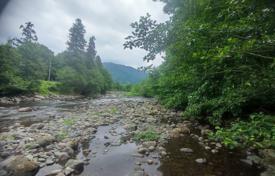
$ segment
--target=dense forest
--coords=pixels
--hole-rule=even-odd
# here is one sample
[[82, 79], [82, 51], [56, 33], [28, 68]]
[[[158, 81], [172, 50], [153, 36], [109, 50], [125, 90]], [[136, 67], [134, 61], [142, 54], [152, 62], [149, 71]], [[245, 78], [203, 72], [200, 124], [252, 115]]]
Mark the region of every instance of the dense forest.
[[85, 28], [80, 19], [77, 19], [69, 31], [69, 38], [67, 44], [67, 50], [56, 55], [48, 48], [42, 44], [38, 43], [38, 38], [35, 31], [34, 26], [31, 22], [27, 22], [19, 27], [22, 31], [22, 38], [14, 38], [10, 40], [5, 44], [0, 46], [0, 57], [1, 61], [0, 70], [0, 95], [12, 95], [26, 93], [32, 93], [37, 92], [42, 94], [55, 93], [63, 93], [89, 95], [94, 95], [106, 92], [106, 90], [110, 89], [112, 82], [111, 76], [109, 74], [104, 68], [101, 62], [101, 58], [97, 54], [95, 46], [95, 37], [90, 37], [88, 43], [85, 39]]
[[157, 54], [165, 53], [164, 63], [158, 68], [151, 70], [150, 78], [132, 89], [133, 93], [151, 97], [157, 97], [162, 103], [168, 107], [183, 110], [183, 117], [187, 119], [198, 119], [208, 123], [216, 128], [216, 132], [209, 135], [214, 139], [221, 140], [229, 147], [248, 146], [259, 148], [275, 146], [275, 118], [274, 114], [275, 104], [275, 4], [273, 0], [264, 0], [260, 1], [252, 0], [225, 0], [221, 1], [211, 0], [162, 0], [165, 4], [164, 11], [170, 15], [170, 19], [163, 23], [159, 23], [151, 18], [149, 14], [140, 18], [140, 20], [131, 24], [133, 31], [131, 35], [127, 37], [124, 47], [129, 49], [140, 48], [149, 52], [143, 59], [148, 61], [153, 60]]

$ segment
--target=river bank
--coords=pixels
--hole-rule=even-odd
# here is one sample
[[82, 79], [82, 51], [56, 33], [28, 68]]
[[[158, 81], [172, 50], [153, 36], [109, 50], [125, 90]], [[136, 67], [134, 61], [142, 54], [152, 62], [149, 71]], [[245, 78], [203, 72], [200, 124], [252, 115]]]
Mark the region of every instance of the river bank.
[[[17, 106], [18, 118], [8, 123], [1, 134], [1, 175], [46, 175], [111, 175], [115, 176], [126, 175], [232, 175], [259, 175], [265, 170], [261, 166], [266, 160], [275, 159], [270, 157], [273, 151], [266, 150], [260, 153], [267, 159], [262, 159], [252, 151], [231, 151], [224, 148], [221, 143], [208, 140], [206, 135], [211, 131], [207, 125], [203, 126], [194, 121], [183, 121], [179, 112], [166, 109], [160, 105], [153, 99], [149, 99], [138, 97], [126, 97], [123, 93], [113, 92], [97, 99], [91, 99], [45, 100], [40, 100], [41, 106], [34, 106], [34, 104], [28, 104], [32, 111], [20, 112]], [[24, 124], [20, 119], [25, 116], [40, 120]], [[137, 142], [137, 136], [141, 136]], [[30, 117], [34, 113], [35, 117]], [[39, 118], [42, 113], [44, 116]], [[20, 163], [24, 165], [19, 167]]]

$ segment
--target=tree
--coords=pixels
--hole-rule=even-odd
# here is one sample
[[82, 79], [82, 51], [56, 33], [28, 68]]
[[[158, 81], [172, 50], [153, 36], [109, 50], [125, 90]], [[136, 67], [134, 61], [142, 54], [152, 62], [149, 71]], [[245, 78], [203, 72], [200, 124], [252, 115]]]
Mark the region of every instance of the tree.
[[86, 41], [84, 37], [84, 36], [86, 32], [84, 25], [82, 23], [81, 19], [77, 18], [75, 21], [75, 22], [71, 28], [70, 27], [69, 34], [69, 41], [67, 43], [68, 47], [68, 51], [72, 52], [76, 53], [74, 52], [84, 51], [86, 45]]
[[167, 26], [170, 22], [162, 23], [157, 23], [157, 21], [150, 19], [151, 15], [147, 13], [146, 16], [142, 16], [138, 22], [135, 22], [131, 24], [131, 26], [134, 30], [130, 36], [126, 37], [126, 41], [124, 44], [124, 49], [128, 48], [131, 49], [135, 48], [139, 48], [143, 49], [149, 53], [143, 58], [146, 61], [154, 60], [157, 54], [161, 53], [165, 49], [167, 42]]
[[23, 43], [30, 42], [37, 42], [38, 38], [36, 34], [36, 31], [32, 28], [34, 28], [34, 24], [33, 24], [30, 22], [26, 22], [25, 25], [20, 25], [20, 27], [18, 27], [22, 30], [22, 34], [21, 32], [22, 37], [20, 39], [16, 38], [12, 39], [12, 43], [16, 46], [17, 46]]
[[2, 95], [20, 93], [26, 89], [26, 85], [22, 78], [20, 77], [19, 70], [19, 66], [18, 66], [21, 60], [20, 54], [16, 51], [16, 49], [11, 46], [7, 44], [5, 45], [0, 45], [0, 95]]
[[[150, 16], [141, 17], [139, 21], [132, 24], [133, 31], [131, 35], [127, 37], [124, 46], [131, 49], [136, 46], [149, 52], [149, 56], [153, 56], [161, 51], [165, 51], [165, 61], [158, 70], [160, 73], [156, 79], [153, 93], [167, 106], [184, 110], [185, 117], [193, 117], [202, 118], [214, 124], [220, 124], [225, 117], [247, 117], [247, 115], [263, 110], [267, 112], [274, 110], [275, 98], [275, 71], [274, 67], [275, 57], [275, 42], [274, 38], [275, 26], [275, 2], [267, 0], [260, 1], [246, 0], [241, 1], [235, 0], [226, 0], [222, 1], [210, 0], [159, 0], [166, 3], [165, 7], [165, 11], [171, 15], [170, 20], [163, 25], [150, 19]], [[154, 86], [146, 86], [150, 88]]]
[[97, 54], [95, 47], [95, 40], [96, 40], [94, 36], [93, 36], [89, 38], [89, 43], [88, 44], [87, 51], [88, 57], [92, 57], [90, 58], [94, 59], [96, 58], [96, 52]]

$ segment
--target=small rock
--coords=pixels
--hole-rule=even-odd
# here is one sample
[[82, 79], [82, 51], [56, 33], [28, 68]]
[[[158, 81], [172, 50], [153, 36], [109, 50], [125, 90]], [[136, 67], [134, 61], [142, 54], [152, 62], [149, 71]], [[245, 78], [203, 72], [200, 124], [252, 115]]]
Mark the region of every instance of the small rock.
[[112, 143], [108, 142], [105, 142], [104, 145], [106, 147], [107, 147]]
[[143, 147], [142, 147], [138, 149], [138, 153], [143, 154], [145, 154], [147, 151], [147, 149]]
[[65, 164], [65, 168], [66, 167], [72, 168], [76, 173], [81, 173], [83, 171], [84, 167], [84, 162], [80, 160], [77, 160], [71, 159]]
[[181, 148], [180, 151], [182, 152], [189, 153], [193, 153], [193, 150], [189, 148]]
[[54, 164], [54, 161], [52, 159], [48, 158], [46, 161], [46, 165], [50, 165]]
[[71, 157], [65, 152], [55, 152], [55, 156], [57, 157], [59, 162], [63, 162], [66, 161]]
[[21, 112], [29, 112], [33, 110], [32, 108], [28, 107], [22, 107], [24, 108], [19, 108], [18, 111]]
[[216, 147], [218, 148], [222, 148], [222, 145], [220, 143], [216, 143]]
[[214, 149], [211, 150], [211, 151], [213, 154], [218, 153], [218, 150]]
[[155, 162], [152, 160], [148, 159], [147, 162], [150, 166], [151, 165]]
[[72, 168], [68, 167], [66, 167], [63, 172], [65, 175], [66, 176], [67, 176], [73, 173], [74, 171]]
[[163, 150], [160, 154], [162, 155], [160, 156], [166, 156], [168, 154], [164, 151]]
[[155, 147], [153, 146], [151, 146], [147, 149], [151, 152], [155, 150]]
[[195, 160], [197, 163], [202, 164], [206, 163], [208, 161], [204, 158], [199, 158]]
[[104, 138], [105, 139], [109, 139], [109, 137], [105, 135]]

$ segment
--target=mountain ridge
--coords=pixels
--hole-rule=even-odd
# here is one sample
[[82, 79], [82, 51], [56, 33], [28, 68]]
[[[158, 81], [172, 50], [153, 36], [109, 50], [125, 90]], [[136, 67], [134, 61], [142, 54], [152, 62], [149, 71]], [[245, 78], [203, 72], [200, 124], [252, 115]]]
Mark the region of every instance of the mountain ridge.
[[109, 72], [112, 77], [112, 79], [116, 82], [123, 84], [136, 84], [140, 82], [145, 79], [146, 79], [147, 75], [147, 73], [139, 70], [130, 66], [128, 66], [111, 62], [104, 62], [103, 64], [105, 68]]

